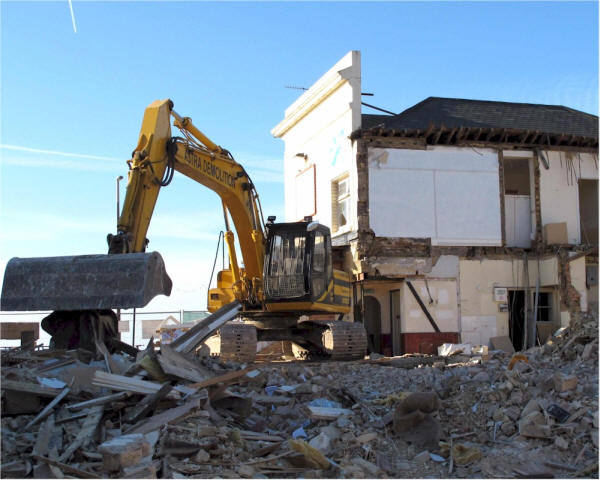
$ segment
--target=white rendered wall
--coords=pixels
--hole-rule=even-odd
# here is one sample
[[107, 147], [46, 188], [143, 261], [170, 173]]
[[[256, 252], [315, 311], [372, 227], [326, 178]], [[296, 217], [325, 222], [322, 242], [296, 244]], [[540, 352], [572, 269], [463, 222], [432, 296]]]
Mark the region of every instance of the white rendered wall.
[[[316, 213], [314, 219], [330, 227], [332, 222], [331, 201], [331, 182], [341, 176], [348, 175], [350, 183], [350, 210], [348, 214], [349, 223], [339, 233], [357, 229], [356, 210], [357, 178], [355, 156], [355, 147], [349, 137], [352, 132], [360, 127], [360, 53], [352, 50], [318, 80], [314, 85], [286, 110], [284, 120], [273, 130], [273, 134], [283, 139], [285, 143], [284, 163], [285, 221], [300, 221], [299, 214], [308, 208], [297, 204], [299, 199], [307, 198], [313, 193], [308, 189], [298, 192], [299, 185], [296, 181], [296, 174], [314, 163], [316, 170]], [[306, 159], [296, 155], [300, 153], [306, 155]]]
[[550, 167], [547, 171], [540, 161], [540, 193], [542, 224], [567, 222], [568, 243], [575, 244], [580, 244], [580, 227], [578, 179], [598, 179], [597, 159], [591, 154], [574, 154], [573, 163], [575, 174], [573, 179], [567, 172], [567, 154], [563, 152], [553, 152], [543, 152], [549, 162]]
[[428, 147], [427, 150], [369, 148], [369, 212], [370, 226], [378, 237], [430, 237], [433, 245], [501, 245], [500, 204], [498, 170], [498, 156], [495, 150], [448, 147]]
[[[509, 334], [508, 326], [509, 312], [499, 312], [499, 302], [494, 301], [494, 287], [506, 287], [510, 289], [524, 289], [524, 269], [522, 260], [467, 260], [461, 259], [459, 264], [460, 276], [461, 341], [488, 344], [489, 338], [496, 336], [505, 336]], [[555, 256], [539, 261], [539, 282], [541, 287], [557, 287], [559, 282], [557, 260]], [[534, 291], [538, 277], [538, 262], [531, 259], [528, 263], [530, 290]], [[554, 321], [559, 322], [559, 315], [556, 311]]]
[[[459, 332], [459, 318], [456, 280], [428, 280], [426, 285], [424, 280], [413, 279], [411, 283], [434, 320], [441, 332]], [[407, 285], [404, 283], [402, 287], [401, 308], [401, 333], [419, 333], [435, 331]]]

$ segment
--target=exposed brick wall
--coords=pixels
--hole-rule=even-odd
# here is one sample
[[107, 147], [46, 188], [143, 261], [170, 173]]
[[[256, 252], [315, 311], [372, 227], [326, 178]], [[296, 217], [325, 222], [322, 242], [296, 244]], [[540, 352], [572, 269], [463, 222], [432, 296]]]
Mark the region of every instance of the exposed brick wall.
[[[503, 246], [490, 247], [480, 246], [431, 246], [431, 238], [402, 238], [376, 237], [370, 226], [369, 211], [369, 179], [368, 148], [375, 146], [385, 148], [411, 148], [406, 146], [388, 144], [381, 138], [375, 144], [373, 139], [357, 138], [357, 170], [358, 192], [357, 204], [358, 232], [354, 262], [358, 265], [369, 257], [431, 257], [435, 261], [442, 255], [456, 255], [462, 258], [508, 259], [513, 258], [521, 259], [526, 250], [518, 247], [506, 247], [504, 196], [504, 158], [502, 149], [498, 148], [499, 177], [502, 241]], [[533, 173], [535, 217], [535, 239], [531, 250], [540, 258], [556, 255], [556, 246], [547, 246], [543, 244], [541, 214], [540, 187], [540, 168], [538, 156], [534, 152], [533, 163]], [[563, 247], [561, 251], [579, 251], [581, 247], [574, 245]], [[578, 292], [574, 290], [570, 295], [572, 300]], [[569, 295], [563, 295], [566, 299]]]
[[501, 242], [504, 247], [506, 245], [505, 208], [505, 199], [504, 197], [505, 193], [504, 170], [504, 159], [502, 150], [498, 150], [498, 157], [499, 179], [500, 210], [501, 232]]
[[369, 182], [368, 159], [368, 147], [366, 142], [359, 139], [357, 142], [357, 155], [356, 159], [357, 165], [357, 177], [358, 189], [357, 210], [358, 232], [357, 254], [359, 260], [365, 256], [370, 247], [371, 243], [375, 236], [373, 231], [370, 229], [369, 214]]
[[419, 257], [429, 257], [431, 254], [431, 238], [403, 238], [381, 237], [375, 237], [370, 243], [366, 254], [369, 256], [396, 256]]
[[535, 222], [536, 226], [534, 245], [531, 246], [539, 253], [543, 250], [544, 244], [543, 245], [542, 226], [541, 206], [540, 183], [540, 168], [538, 155], [534, 151], [533, 161], [534, 187]]
[[560, 296], [561, 310], [567, 310], [571, 312], [580, 312], [580, 295], [572, 284], [571, 279], [570, 265], [568, 251], [562, 250], [557, 253], [558, 263], [560, 290]]

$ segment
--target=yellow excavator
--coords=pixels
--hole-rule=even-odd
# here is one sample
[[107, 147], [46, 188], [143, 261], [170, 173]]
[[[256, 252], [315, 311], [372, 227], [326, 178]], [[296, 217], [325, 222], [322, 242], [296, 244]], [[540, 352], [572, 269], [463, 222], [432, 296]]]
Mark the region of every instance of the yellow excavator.
[[[140, 308], [159, 294], [169, 295], [172, 287], [161, 256], [157, 252], [145, 253], [148, 243], [146, 236], [160, 189], [170, 184], [176, 171], [215, 191], [222, 200], [225, 228], [224, 238], [229, 254], [229, 268], [217, 273], [217, 287], [209, 290], [207, 304], [212, 314], [208, 324], [220, 327], [221, 351], [248, 361], [254, 357], [257, 341], [282, 341], [288, 345], [295, 345], [305, 355], [344, 359], [362, 358], [366, 352], [367, 336], [362, 324], [341, 321], [341, 317], [350, 311], [350, 275], [333, 268], [330, 229], [308, 217], [297, 223], [275, 223], [275, 216], [264, 222], [258, 194], [248, 174], [227, 150], [214, 143], [196, 128], [189, 117], [182, 117], [173, 110], [173, 102], [167, 99], [153, 102], [145, 110], [138, 142], [129, 161], [127, 191], [115, 234], [108, 234], [108, 255], [31, 258], [12, 258], [6, 268], [0, 305], [2, 310], [17, 311], [53, 310], [42, 322], [42, 327], [52, 335], [54, 345], [61, 348], [81, 347], [93, 350], [99, 336], [108, 340], [116, 338], [117, 321], [114, 309]], [[237, 233], [243, 266], [238, 265], [232, 222]], [[171, 119], [182, 135], [171, 136]], [[244, 322], [229, 322], [241, 318]]]

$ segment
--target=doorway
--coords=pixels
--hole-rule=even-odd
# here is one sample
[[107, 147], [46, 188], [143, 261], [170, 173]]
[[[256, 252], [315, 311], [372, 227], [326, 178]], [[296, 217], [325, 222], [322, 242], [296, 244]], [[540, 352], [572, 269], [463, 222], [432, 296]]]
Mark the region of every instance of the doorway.
[[390, 316], [392, 340], [392, 353], [394, 356], [401, 355], [401, 312], [400, 289], [396, 289], [389, 292], [390, 298]]
[[365, 307], [365, 311], [364, 326], [367, 332], [368, 338], [368, 343], [370, 351], [376, 353], [381, 353], [381, 307], [379, 301], [374, 297], [369, 295], [364, 297]]
[[579, 180], [579, 203], [580, 217], [581, 239], [581, 243], [594, 245], [598, 245], [598, 217], [599, 213], [598, 206], [598, 180], [582, 180]]
[[516, 352], [523, 349], [524, 330], [525, 322], [525, 290], [514, 290], [509, 292], [508, 301], [509, 299], [509, 336]]
[[531, 212], [530, 160], [526, 158], [503, 158], [503, 164], [505, 219], [506, 245], [510, 247], [514, 247], [531, 248], [531, 233], [532, 229]]

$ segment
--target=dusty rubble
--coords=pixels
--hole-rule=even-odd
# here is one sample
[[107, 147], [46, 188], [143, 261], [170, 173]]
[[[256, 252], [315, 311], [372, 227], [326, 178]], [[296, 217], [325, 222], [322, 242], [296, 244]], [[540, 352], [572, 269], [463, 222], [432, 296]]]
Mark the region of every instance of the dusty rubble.
[[9, 351], [2, 356], [2, 477], [60, 478], [66, 475], [81, 478], [298, 478], [383, 478], [594, 477], [598, 477], [598, 317], [582, 314], [544, 345], [514, 355], [494, 349], [482, 356], [455, 355], [447, 357], [408, 356], [348, 362], [267, 362], [243, 365], [212, 358], [181, 358], [149, 348], [133, 357], [121, 351], [94, 356], [87, 351]]

